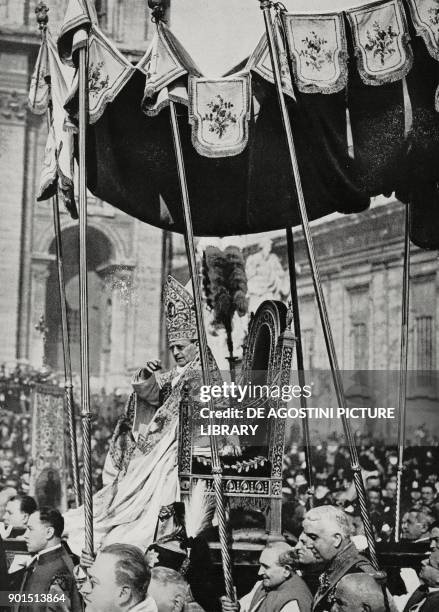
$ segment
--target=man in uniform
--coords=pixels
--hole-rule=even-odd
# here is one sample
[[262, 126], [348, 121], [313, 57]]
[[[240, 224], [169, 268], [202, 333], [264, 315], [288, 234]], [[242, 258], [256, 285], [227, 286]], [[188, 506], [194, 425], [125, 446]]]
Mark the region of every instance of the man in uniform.
[[323, 563], [324, 572], [319, 577], [320, 585], [314, 597], [312, 612], [328, 612], [332, 605], [331, 600], [337, 585], [343, 576], [353, 573], [364, 572], [375, 575], [375, 570], [365, 558], [360, 555], [350, 538], [350, 529], [348, 520], [344, 511], [336, 506], [321, 506], [309, 510], [304, 517], [303, 530], [296, 548], [300, 563], [303, 558], [308, 558], [311, 552], [317, 563]]

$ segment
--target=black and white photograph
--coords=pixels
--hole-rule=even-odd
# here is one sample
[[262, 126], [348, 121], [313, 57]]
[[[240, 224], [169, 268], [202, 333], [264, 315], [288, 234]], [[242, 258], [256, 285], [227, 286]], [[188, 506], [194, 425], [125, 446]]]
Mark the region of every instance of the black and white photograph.
[[0, 553], [0, 612], [439, 612], [439, 0], [0, 0]]

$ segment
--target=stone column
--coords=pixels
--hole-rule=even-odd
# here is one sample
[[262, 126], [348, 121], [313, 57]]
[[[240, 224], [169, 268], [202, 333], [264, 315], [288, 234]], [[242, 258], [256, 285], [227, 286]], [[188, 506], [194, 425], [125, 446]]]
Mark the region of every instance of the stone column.
[[132, 340], [134, 336], [133, 323], [134, 292], [133, 283], [133, 266], [114, 265], [98, 272], [104, 275], [107, 290], [105, 299], [111, 298], [111, 308], [106, 309], [106, 319], [103, 330], [103, 345], [105, 351], [101, 365], [101, 376], [109, 390], [119, 386], [125, 386], [127, 382], [127, 371], [131, 366], [129, 357], [132, 353]]
[[46, 318], [46, 297], [47, 281], [50, 271], [50, 264], [55, 261], [55, 256], [34, 254], [32, 260], [31, 266], [32, 278], [31, 291], [30, 342], [29, 359], [32, 366], [39, 368], [43, 364], [44, 350], [44, 340], [42, 335], [36, 328], [42, 315]]
[[160, 300], [162, 271], [161, 263], [161, 230], [136, 220], [133, 233], [133, 248], [135, 263], [134, 283], [135, 287], [133, 304], [134, 328], [134, 333], [130, 342], [132, 350], [129, 356], [129, 367], [138, 367], [148, 359], [160, 357], [160, 339], [159, 332], [162, 305]]
[[41, 122], [41, 118], [33, 116], [29, 113], [26, 131], [24, 160], [25, 168], [23, 186], [23, 197], [22, 232], [20, 278], [17, 347], [17, 357], [27, 359], [29, 355], [30, 330], [31, 272], [31, 259], [36, 191], [39, 181], [40, 168], [38, 164], [39, 157], [38, 152]]
[[[0, 351], [0, 361], [12, 361], [17, 355], [17, 345], [19, 301], [19, 286], [21, 262], [22, 225], [23, 209], [23, 196], [25, 145], [26, 107], [26, 98], [24, 93], [2, 91], [0, 95], [0, 186], [2, 219], [0, 225], [0, 240], [2, 256], [0, 260], [0, 283], [3, 289], [0, 298], [0, 329], [2, 333], [2, 345]], [[17, 65], [17, 69], [25, 70], [27, 58], [10, 53], [6, 54], [0, 53], [0, 59], [6, 61], [21, 60]]]

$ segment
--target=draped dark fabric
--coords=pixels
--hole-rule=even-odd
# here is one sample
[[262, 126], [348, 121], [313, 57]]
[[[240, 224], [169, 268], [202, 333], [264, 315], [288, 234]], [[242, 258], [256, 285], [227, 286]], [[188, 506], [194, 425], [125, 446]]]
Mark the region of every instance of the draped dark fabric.
[[439, 83], [439, 64], [428, 54], [423, 40], [415, 35], [411, 29], [412, 43], [416, 70], [412, 70], [407, 77], [407, 82], [413, 114], [413, 126], [405, 145], [404, 165], [400, 170], [400, 186], [396, 190], [396, 194], [402, 201], [411, 203], [410, 234], [412, 241], [421, 248], [432, 249], [439, 249], [439, 198], [438, 183], [439, 137], [439, 114], [433, 107], [435, 91]]
[[[378, 86], [368, 86], [362, 83], [355, 68], [351, 66], [348, 90], [330, 95], [297, 93], [297, 103], [288, 102], [309, 219], [315, 219], [335, 211], [346, 213], [360, 212], [368, 207], [370, 197], [380, 194], [389, 195], [396, 190], [399, 199], [413, 204], [411, 228], [412, 241], [425, 248], [439, 248], [439, 208], [436, 182], [439, 178], [438, 150], [439, 144], [439, 116], [434, 110], [434, 92], [438, 79], [438, 65], [428, 55], [423, 41], [414, 39], [415, 64], [407, 79], [413, 115], [413, 125], [407, 139], [405, 133], [405, 111], [402, 81]], [[228, 235], [269, 231], [299, 224], [297, 198], [275, 90], [270, 85], [253, 75], [253, 91], [260, 105], [258, 115], [251, 118], [249, 145], [241, 155], [214, 159], [200, 156], [192, 146], [186, 106], [178, 105], [179, 123], [189, 190], [195, 235]], [[96, 123], [88, 128], [88, 186], [94, 194], [140, 220], [171, 231], [183, 232], [180, 191], [169, 114], [166, 108], [156, 117], [147, 117], [140, 109], [144, 85], [144, 75], [135, 73], [115, 100]], [[349, 109], [355, 156], [352, 160], [348, 154], [346, 115], [346, 103]]]
[[[194, 230], [197, 235], [227, 235], [268, 231], [300, 223], [295, 188], [275, 90], [261, 81], [257, 85], [261, 107], [257, 117], [252, 119], [249, 147], [238, 156], [213, 159], [200, 156], [192, 146], [186, 107], [178, 105], [179, 123], [190, 196]], [[88, 128], [88, 186], [94, 194], [133, 216], [160, 228], [183, 232], [180, 192], [168, 109], [165, 109], [156, 117], [146, 117], [140, 109], [144, 78], [136, 72], [116, 100], [108, 106], [100, 120]], [[366, 208], [369, 202], [368, 195], [358, 190], [348, 173], [350, 162], [345, 144], [345, 110], [338, 102], [340, 95], [331, 96], [301, 95], [297, 105], [290, 105], [300, 169], [310, 218], [314, 219], [338, 210], [342, 212], [357, 212]]]

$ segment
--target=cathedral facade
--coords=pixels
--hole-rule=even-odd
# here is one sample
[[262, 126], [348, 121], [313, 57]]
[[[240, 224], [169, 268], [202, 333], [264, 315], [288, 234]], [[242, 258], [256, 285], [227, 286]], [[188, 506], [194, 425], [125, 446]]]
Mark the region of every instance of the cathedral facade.
[[[0, 3], [0, 206], [2, 213], [0, 282], [4, 290], [0, 299], [0, 317], [3, 342], [0, 349], [0, 362], [10, 366], [17, 361], [39, 367], [44, 361], [54, 370], [62, 370], [62, 351], [52, 206], [50, 201], [36, 202], [36, 193], [43, 161], [47, 130], [45, 117], [34, 116], [27, 109], [27, 93], [40, 42], [40, 37], [34, 11], [36, 3], [5, 0]], [[160, 348], [160, 293], [162, 262], [162, 232], [130, 217], [96, 198], [90, 197], [88, 208], [88, 266], [90, 349], [90, 370], [92, 387], [112, 389], [125, 382], [127, 373], [149, 356], [156, 356]], [[95, 3], [102, 26], [129, 56], [134, 59], [148, 46], [152, 24], [143, 0], [124, 2], [110, 0]], [[78, 225], [65, 210], [61, 210], [61, 220], [67, 302], [73, 369], [79, 371]], [[55, 37], [61, 24], [67, 4], [66, 0], [48, 0], [50, 29]]]

